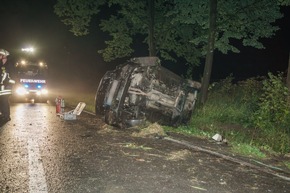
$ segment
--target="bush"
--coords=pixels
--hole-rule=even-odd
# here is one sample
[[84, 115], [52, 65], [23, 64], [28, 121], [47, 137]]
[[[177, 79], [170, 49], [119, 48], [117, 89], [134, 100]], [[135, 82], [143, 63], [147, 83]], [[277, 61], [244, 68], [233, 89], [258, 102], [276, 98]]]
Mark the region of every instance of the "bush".
[[256, 127], [260, 130], [261, 136], [260, 140], [255, 140], [261, 145], [267, 145], [274, 149], [273, 150], [278, 152], [282, 154], [287, 153], [290, 149], [290, 104], [288, 99], [289, 95], [288, 89], [283, 82], [283, 78], [281, 73], [275, 76], [271, 73], [268, 73], [269, 78], [263, 81], [263, 93], [260, 98], [259, 109], [255, 112], [254, 119], [254, 123]]
[[254, 111], [258, 109], [258, 107], [259, 99], [262, 93], [262, 85], [263, 87], [262, 80], [266, 79], [264, 78], [266, 77], [254, 77], [245, 80], [238, 83], [239, 87], [240, 95], [241, 99], [241, 103], [243, 103], [247, 105], [249, 109], [251, 109]]
[[[289, 93], [287, 88], [283, 82], [282, 74], [274, 75], [269, 73], [268, 77], [257, 77], [248, 79], [234, 84], [232, 75], [225, 79], [210, 85], [208, 99], [205, 105], [197, 108], [193, 114], [190, 125], [185, 129], [192, 130], [200, 130], [209, 134], [213, 134], [219, 132], [233, 142], [246, 143], [260, 147], [267, 147], [281, 154], [289, 153], [290, 145], [290, 114]], [[197, 133], [200, 131], [191, 131], [191, 133]]]
[[209, 90], [209, 94], [207, 102], [204, 106], [199, 109], [197, 109], [193, 118], [194, 119], [203, 117], [203, 119], [210, 120], [210, 122], [215, 122], [233, 124], [239, 124], [247, 127], [253, 125], [250, 114], [257, 110], [257, 106], [256, 103], [259, 97], [255, 96], [260, 92], [259, 90], [261, 83], [257, 80], [253, 79], [249, 79], [245, 81], [241, 82], [237, 84], [233, 83], [234, 80], [232, 76], [230, 76], [220, 81], [211, 84]]

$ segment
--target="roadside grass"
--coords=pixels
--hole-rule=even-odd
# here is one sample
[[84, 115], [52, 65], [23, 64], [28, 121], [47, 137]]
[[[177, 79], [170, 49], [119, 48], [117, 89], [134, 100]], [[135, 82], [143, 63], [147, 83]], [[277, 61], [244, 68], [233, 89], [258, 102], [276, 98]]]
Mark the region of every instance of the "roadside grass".
[[85, 110], [92, 113], [95, 113], [95, 108], [94, 104], [95, 98], [95, 92], [91, 91], [80, 91], [74, 90], [72, 91], [67, 91], [63, 93], [62, 97], [64, 98], [66, 107], [70, 107], [72, 108], [76, 107], [79, 102], [85, 102], [86, 104]]
[[245, 155], [249, 157], [258, 158], [265, 158], [267, 157], [265, 153], [261, 152], [261, 150], [257, 147], [254, 146], [250, 144], [241, 143], [243, 144], [238, 143], [234, 143], [232, 148], [233, 152], [235, 152], [241, 155]]
[[[209, 91], [208, 99], [205, 105], [201, 106], [197, 106], [193, 113], [191, 120], [186, 126], [182, 126], [175, 129], [169, 129], [184, 133], [210, 139], [216, 133], [221, 135], [231, 144], [233, 152], [254, 157], [265, 158], [266, 155], [262, 152], [267, 152], [267, 155], [273, 155], [278, 154], [282, 156], [290, 152], [289, 117], [289, 106], [287, 110], [287, 102], [281, 103], [288, 94], [283, 94], [280, 98], [271, 96], [277, 96], [278, 92], [284, 89], [283, 93], [287, 93], [284, 88], [281, 77], [270, 74], [268, 79], [259, 77], [246, 80], [242, 82], [234, 83], [232, 77], [228, 77], [220, 82], [214, 83], [210, 86]], [[269, 122], [269, 118], [275, 115], [276, 112], [279, 117], [286, 117], [282, 120]], [[282, 121], [286, 126], [281, 128]], [[264, 104], [274, 104], [267, 106]], [[285, 129], [288, 125], [288, 131]], [[270, 124], [272, 127], [268, 128]], [[269, 117], [266, 113], [269, 113]], [[268, 127], [262, 127], [266, 125]]]
[[[189, 134], [193, 134], [208, 138], [217, 133], [221, 134], [232, 146], [232, 150], [240, 154], [262, 158], [265, 157], [264, 151], [269, 155], [279, 154], [281, 156], [290, 153], [290, 132], [289, 128], [290, 122], [289, 120], [290, 110], [286, 100], [289, 96], [282, 81], [282, 77], [269, 74], [269, 78], [260, 79], [260, 77], [256, 79], [252, 78], [245, 81], [234, 84], [231, 77], [214, 84], [210, 88], [208, 99], [206, 104], [202, 106], [198, 106], [193, 113], [191, 121], [186, 127], [180, 127], [176, 130]], [[275, 116], [279, 117], [278, 121], [270, 118]]]
[[290, 161], [285, 161], [284, 163], [287, 168], [290, 169]]

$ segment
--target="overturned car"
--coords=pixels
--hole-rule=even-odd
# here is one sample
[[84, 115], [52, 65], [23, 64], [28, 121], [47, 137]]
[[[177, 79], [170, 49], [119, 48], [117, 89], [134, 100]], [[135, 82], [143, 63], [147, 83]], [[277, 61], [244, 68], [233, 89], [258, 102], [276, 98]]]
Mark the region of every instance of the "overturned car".
[[177, 126], [190, 120], [192, 112], [194, 108], [197, 97], [197, 93], [201, 86], [199, 82], [189, 80], [185, 80], [167, 69], [161, 66], [160, 61], [157, 57], [142, 57], [138, 58], [133, 58], [126, 63], [118, 66], [115, 70], [107, 72], [100, 81], [95, 98], [95, 110], [96, 114], [104, 116], [106, 124], [122, 127], [127, 127], [136, 125], [145, 121], [156, 122], [165, 125]]

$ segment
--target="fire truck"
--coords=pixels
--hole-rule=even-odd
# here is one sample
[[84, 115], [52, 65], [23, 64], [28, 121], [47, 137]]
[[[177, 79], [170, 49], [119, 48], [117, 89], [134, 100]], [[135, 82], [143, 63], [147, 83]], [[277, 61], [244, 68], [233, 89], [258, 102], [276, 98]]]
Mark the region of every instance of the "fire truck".
[[30, 57], [24, 55], [24, 58], [23, 56], [16, 62], [15, 67], [14, 77], [15, 81], [16, 82], [12, 92], [13, 92], [13, 99], [14, 99], [19, 102], [24, 100], [27, 101], [47, 102], [48, 98], [47, 82], [48, 74], [48, 67], [46, 63], [36, 58]]

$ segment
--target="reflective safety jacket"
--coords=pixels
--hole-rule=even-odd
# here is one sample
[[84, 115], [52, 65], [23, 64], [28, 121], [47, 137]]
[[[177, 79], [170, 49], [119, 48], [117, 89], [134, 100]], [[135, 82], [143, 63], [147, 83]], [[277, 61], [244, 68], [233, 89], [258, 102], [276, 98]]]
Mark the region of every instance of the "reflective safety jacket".
[[3, 95], [8, 95], [12, 94], [11, 88], [9, 87], [10, 79], [8, 72], [7, 73], [6, 69], [4, 65], [2, 65], [0, 71], [1, 74], [0, 79], [0, 96]]
[[12, 94], [12, 93], [11, 89], [5, 89], [5, 86], [3, 85], [1, 85], [0, 96], [3, 95], [8, 95]]

